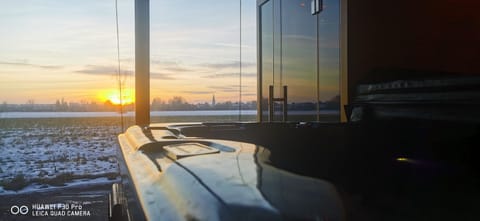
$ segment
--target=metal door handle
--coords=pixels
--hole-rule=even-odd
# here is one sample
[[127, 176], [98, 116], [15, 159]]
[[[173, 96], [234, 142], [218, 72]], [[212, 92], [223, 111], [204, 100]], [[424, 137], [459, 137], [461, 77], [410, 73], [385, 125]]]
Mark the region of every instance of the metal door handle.
[[323, 9], [323, 0], [312, 0], [311, 3], [311, 14], [314, 15], [319, 14]]
[[285, 122], [287, 121], [288, 111], [288, 88], [285, 84], [283, 87], [283, 97], [279, 98], [275, 98], [274, 95], [274, 87], [273, 85], [269, 85], [269, 122], [273, 122], [274, 108], [274, 102], [277, 101], [283, 101], [283, 121]]

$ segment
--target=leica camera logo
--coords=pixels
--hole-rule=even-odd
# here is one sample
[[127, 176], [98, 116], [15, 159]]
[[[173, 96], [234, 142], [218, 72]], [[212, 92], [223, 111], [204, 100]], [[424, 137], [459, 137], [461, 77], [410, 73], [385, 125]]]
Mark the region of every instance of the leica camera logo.
[[28, 214], [29, 210], [29, 208], [27, 206], [23, 205], [20, 206], [14, 205], [10, 207], [10, 213], [13, 215], [24, 215]]

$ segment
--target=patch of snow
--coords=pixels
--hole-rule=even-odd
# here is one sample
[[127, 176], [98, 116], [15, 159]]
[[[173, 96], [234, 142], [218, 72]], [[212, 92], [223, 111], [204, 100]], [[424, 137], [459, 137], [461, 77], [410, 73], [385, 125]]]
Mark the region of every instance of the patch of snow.
[[82, 124], [82, 119], [78, 119], [79, 124], [67, 123], [56, 123], [52, 125], [48, 124], [49, 120], [38, 121], [34, 119], [21, 123], [16, 124], [16, 119], [7, 119], [11, 124], [0, 124], [0, 178], [1, 183], [10, 181], [17, 176], [23, 177], [30, 185], [17, 192], [4, 189], [0, 183], [0, 194], [12, 194], [33, 191], [41, 191], [55, 187], [37, 184], [49, 179], [53, 179], [62, 174], [70, 174], [74, 177], [84, 177], [88, 178], [71, 181], [67, 180], [66, 186], [95, 182], [113, 182], [105, 177], [93, 179], [87, 179], [93, 176], [105, 176], [119, 173], [116, 157], [118, 148], [116, 137], [120, 129], [110, 122], [118, 119], [112, 118], [104, 122], [93, 125], [89, 122]]
[[5, 190], [0, 185], [0, 196], [3, 195], [7, 195], [22, 194], [36, 192], [46, 192], [54, 190], [59, 190], [67, 188], [85, 186], [89, 185], [108, 184], [112, 184], [120, 181], [120, 178], [118, 178], [110, 180], [104, 177], [99, 177], [101, 178], [89, 179], [84, 179], [72, 180], [71, 182], [67, 182], [64, 186], [56, 186], [33, 183], [19, 191]]

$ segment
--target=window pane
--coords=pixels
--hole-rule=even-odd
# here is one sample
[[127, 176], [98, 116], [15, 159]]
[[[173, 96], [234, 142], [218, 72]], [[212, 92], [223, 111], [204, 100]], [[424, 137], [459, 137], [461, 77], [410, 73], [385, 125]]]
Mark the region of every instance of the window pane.
[[324, 0], [324, 11], [321, 12], [319, 16], [319, 36], [320, 34], [319, 43], [319, 84], [320, 120], [325, 121], [340, 121], [340, 99], [339, 78], [340, 74], [339, 49], [339, 21], [340, 13], [338, 0]]
[[[181, 121], [235, 121], [239, 120], [238, 114], [240, 94], [240, 6], [238, 0], [227, 0], [223, 1], [211, 0], [198, 1], [176, 0], [174, 1], [151, 1], [151, 68], [152, 122]], [[242, 1], [242, 110], [242, 114], [250, 116], [241, 118], [241, 120], [256, 120], [256, 32], [255, 1]], [[157, 111], [193, 111], [195, 110], [210, 111], [209, 113], [203, 112], [190, 112], [195, 118], [180, 118], [162, 117], [156, 115], [165, 115]], [[201, 117], [216, 110], [222, 110], [219, 117]]]
[[310, 6], [310, 1], [299, 1], [283, 0], [282, 7], [282, 48], [284, 85], [288, 85], [288, 100], [289, 106], [288, 115], [288, 119], [292, 121], [315, 121], [317, 112], [316, 110], [317, 90], [317, 65], [316, 16], [311, 15]]
[[269, 86], [273, 84], [273, 25], [273, 5], [272, 1], [268, 1], [268, 2], [261, 6], [261, 52], [261, 56], [262, 65], [261, 63], [262, 73], [262, 117], [263, 121], [268, 121], [268, 110]]

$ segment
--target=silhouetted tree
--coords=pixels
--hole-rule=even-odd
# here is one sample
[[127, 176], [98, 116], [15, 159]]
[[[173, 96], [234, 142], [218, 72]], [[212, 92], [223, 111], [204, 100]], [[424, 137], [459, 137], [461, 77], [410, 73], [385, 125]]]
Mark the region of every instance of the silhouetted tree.
[[6, 101], [3, 101], [1, 106], [0, 107], [0, 112], [4, 112], [8, 111], [8, 105]]
[[35, 101], [32, 99], [28, 99], [30, 100], [27, 100], [25, 107], [26, 110], [29, 111], [33, 111], [35, 106]]

